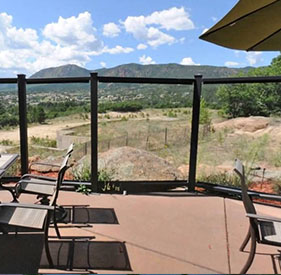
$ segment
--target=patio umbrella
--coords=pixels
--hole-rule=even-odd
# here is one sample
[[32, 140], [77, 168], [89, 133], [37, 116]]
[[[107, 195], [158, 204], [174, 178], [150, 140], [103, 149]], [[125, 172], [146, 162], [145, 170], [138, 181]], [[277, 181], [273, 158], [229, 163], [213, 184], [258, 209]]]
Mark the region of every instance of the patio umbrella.
[[199, 37], [201, 39], [229, 48], [250, 51], [281, 51], [281, 0], [240, 0], [228, 14], [220, 21], [210, 29]]

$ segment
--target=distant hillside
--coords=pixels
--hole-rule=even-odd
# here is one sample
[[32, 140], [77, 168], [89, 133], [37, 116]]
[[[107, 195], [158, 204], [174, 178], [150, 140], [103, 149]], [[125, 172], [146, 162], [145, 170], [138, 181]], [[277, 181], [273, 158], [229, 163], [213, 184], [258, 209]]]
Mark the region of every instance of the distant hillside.
[[[249, 67], [245, 68], [232, 68], [212, 66], [187, 66], [176, 64], [147, 65], [142, 65], [133, 63], [118, 66], [113, 68], [95, 70], [99, 75], [104, 76], [131, 77], [135, 77], [176, 78], [188, 78], [192, 77], [196, 74], [201, 74], [206, 77], [225, 77], [232, 76], [242, 71], [245, 72], [249, 70]], [[32, 75], [30, 78], [43, 78], [66, 77], [81, 77], [88, 76], [91, 71], [76, 65], [69, 64], [67, 65], [51, 68], [44, 69]]]
[[[193, 85], [151, 85], [147, 84], [109, 83], [101, 83], [99, 86], [99, 102], [114, 101], [127, 101], [136, 100], [147, 107], [157, 107], [162, 108], [166, 106], [174, 107], [183, 106], [191, 106], [192, 102], [193, 89]], [[176, 64], [144, 65], [136, 64], [132, 63], [118, 66], [113, 68], [107, 68], [95, 70], [100, 76], [133, 77], [170, 78], [192, 78], [197, 74], [201, 74], [205, 77], [212, 77], [216, 78], [233, 76], [240, 72], [246, 72], [251, 68], [232, 68], [213, 66], [187, 66]], [[29, 92], [38, 93], [46, 92], [47, 93], [55, 93], [80, 94], [83, 99], [89, 92], [89, 84], [85, 83], [75, 83], [71, 84], [58, 84], [30, 85], [28, 88]], [[32, 75], [30, 78], [45, 78], [68, 77], [88, 77], [91, 71], [73, 64], [44, 69]], [[219, 85], [204, 85], [202, 94], [206, 101], [212, 106], [217, 107], [217, 101], [216, 92]], [[2, 91], [8, 91], [7, 87], [3, 87]], [[15, 87], [12, 88], [15, 92]]]
[[80, 77], [89, 76], [90, 72], [90, 71], [84, 68], [72, 64], [68, 64], [63, 66], [48, 68], [41, 70], [31, 76], [30, 78], [45, 78], [64, 77]]

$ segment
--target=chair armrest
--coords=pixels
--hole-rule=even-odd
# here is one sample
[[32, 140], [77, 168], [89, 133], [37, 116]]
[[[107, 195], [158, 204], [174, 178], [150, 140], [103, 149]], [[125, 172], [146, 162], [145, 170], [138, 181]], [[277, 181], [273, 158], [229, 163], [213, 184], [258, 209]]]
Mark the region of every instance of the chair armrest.
[[275, 222], [280, 222], [281, 224], [281, 218], [274, 217], [270, 216], [266, 216], [254, 214], [247, 213], [246, 215], [247, 217], [256, 219], [261, 220]]
[[56, 178], [55, 178], [44, 176], [32, 174], [24, 174], [21, 178], [21, 180], [24, 180], [26, 178], [32, 178], [45, 180], [52, 181], [56, 181]]
[[55, 210], [55, 206], [44, 205], [32, 204], [13, 203], [2, 203], [1, 202], [0, 207], [9, 207], [22, 208], [37, 209], [53, 211]]
[[17, 185], [24, 184], [24, 183], [29, 184], [29, 183], [31, 184], [46, 185], [54, 186], [56, 185], [56, 181], [44, 181], [40, 180], [42, 181], [30, 180], [20, 180]]

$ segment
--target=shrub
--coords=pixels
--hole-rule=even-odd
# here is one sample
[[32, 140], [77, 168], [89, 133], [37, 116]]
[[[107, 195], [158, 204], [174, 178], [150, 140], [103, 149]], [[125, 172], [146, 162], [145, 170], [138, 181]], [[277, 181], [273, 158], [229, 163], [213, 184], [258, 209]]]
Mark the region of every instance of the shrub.
[[14, 142], [8, 139], [4, 139], [0, 141], [0, 144], [6, 146], [13, 146], [14, 144]]
[[171, 118], [176, 118], [177, 116], [177, 114], [172, 111], [174, 110], [169, 110], [167, 116]]
[[32, 136], [31, 139], [31, 143], [33, 144], [42, 146], [47, 147], [51, 147], [56, 148], [57, 144], [56, 140], [50, 139], [48, 136], [45, 138], [36, 137]]
[[230, 174], [226, 172], [219, 172], [217, 173], [212, 174], [208, 175], [205, 175], [203, 174], [198, 177], [198, 181], [212, 183], [220, 185], [236, 187], [240, 187], [241, 185], [241, 184], [238, 178], [234, 175]]
[[[105, 192], [108, 191], [120, 191], [120, 187], [113, 184], [110, 184], [110, 182], [113, 178], [113, 174], [114, 172], [107, 169], [100, 169], [98, 172], [98, 181], [102, 181], [103, 185], [100, 189]], [[91, 179], [91, 169], [89, 164], [88, 163], [84, 163], [83, 165], [75, 169], [73, 169], [73, 176], [74, 180], [81, 181], [90, 181]], [[88, 195], [91, 191], [85, 184], [81, 184], [76, 191]]]

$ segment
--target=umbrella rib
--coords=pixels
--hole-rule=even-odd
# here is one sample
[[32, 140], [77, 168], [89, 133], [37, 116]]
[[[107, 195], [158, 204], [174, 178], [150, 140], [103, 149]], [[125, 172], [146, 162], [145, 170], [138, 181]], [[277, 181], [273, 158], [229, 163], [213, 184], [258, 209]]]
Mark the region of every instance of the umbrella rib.
[[270, 38], [276, 34], [281, 31], [281, 28], [279, 29], [273, 33], [266, 37], [262, 40], [257, 43], [246, 50], [247, 51], [253, 51], [255, 47], [256, 47], [261, 44], [265, 41]]
[[206, 36], [208, 36], [213, 33], [225, 28], [242, 19], [263, 9], [264, 9], [280, 1], [281, 0], [275, 0], [275, 1], [258, 9], [255, 10], [242, 16], [237, 19], [236, 19], [233, 21], [232, 21], [226, 25], [223, 26], [208, 33], [205, 33], [200, 36], [200, 38]]

